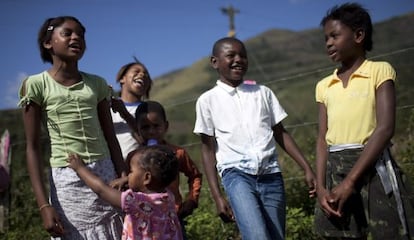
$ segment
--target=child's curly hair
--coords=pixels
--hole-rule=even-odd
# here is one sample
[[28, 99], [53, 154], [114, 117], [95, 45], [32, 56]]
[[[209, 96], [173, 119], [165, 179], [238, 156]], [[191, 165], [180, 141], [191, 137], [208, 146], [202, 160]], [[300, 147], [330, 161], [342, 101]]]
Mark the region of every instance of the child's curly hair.
[[[166, 187], [172, 182], [176, 179], [178, 172], [179, 164], [175, 154], [169, 147], [161, 145], [155, 145], [153, 146], [142, 146], [128, 154], [127, 160], [130, 164], [132, 160], [133, 161], [139, 160], [139, 165], [147, 171], [151, 172], [152, 177], [155, 181], [159, 183], [161, 187]], [[137, 158], [133, 156], [141, 155]]]

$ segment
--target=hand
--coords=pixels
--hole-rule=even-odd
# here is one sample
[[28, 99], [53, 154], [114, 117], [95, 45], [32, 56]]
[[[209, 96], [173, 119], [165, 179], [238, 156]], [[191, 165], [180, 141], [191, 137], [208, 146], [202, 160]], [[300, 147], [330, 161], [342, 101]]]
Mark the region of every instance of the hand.
[[342, 211], [344, 204], [354, 192], [354, 185], [350, 182], [345, 179], [340, 183], [340, 184], [333, 188], [330, 194], [329, 193], [329, 198], [335, 203], [333, 208], [336, 208], [336, 215], [338, 216], [342, 216]]
[[43, 225], [46, 231], [53, 237], [59, 237], [63, 236], [64, 232], [63, 224], [61, 222], [58, 214], [56, 213], [55, 209], [51, 206], [41, 209], [41, 216], [43, 220]]
[[66, 161], [70, 164], [67, 166], [75, 170], [76, 171], [80, 168], [85, 166], [84, 162], [80, 159], [78, 155], [76, 154], [71, 153]]
[[319, 204], [321, 208], [327, 217], [336, 216], [336, 217], [340, 217], [337, 212], [337, 205], [335, 201], [330, 194], [331, 194], [328, 190], [321, 186], [318, 186], [317, 189], [317, 196]]
[[223, 220], [222, 221], [226, 223], [235, 221], [235, 218], [232, 211], [230, 206], [227, 201], [222, 197], [220, 197], [216, 202], [216, 206], [219, 217]]
[[146, 142], [142, 136], [143, 135], [135, 134], [134, 133], [134, 137], [136, 141], [137, 141], [139, 145], [146, 145]]
[[313, 172], [312, 171], [309, 171], [305, 172], [305, 180], [309, 190], [309, 197], [312, 198], [316, 196], [316, 178]]
[[195, 208], [197, 208], [197, 203], [192, 200], [185, 200], [181, 205], [178, 211], [178, 216], [182, 219], [183, 219], [188, 216], [192, 214]]
[[126, 108], [122, 100], [117, 98], [112, 97], [111, 100], [111, 107], [114, 112], [118, 112], [122, 116], [123, 113], [127, 112]]
[[121, 190], [129, 188], [128, 187], [128, 177], [126, 176], [124, 176], [113, 180], [109, 183], [109, 187], [110, 185], [111, 187], [121, 191]]

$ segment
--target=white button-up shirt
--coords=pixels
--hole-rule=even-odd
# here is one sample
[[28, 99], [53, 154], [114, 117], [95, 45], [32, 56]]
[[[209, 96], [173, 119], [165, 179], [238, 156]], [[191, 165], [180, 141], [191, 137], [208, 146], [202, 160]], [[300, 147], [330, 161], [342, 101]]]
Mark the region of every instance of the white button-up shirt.
[[276, 142], [273, 136], [273, 132], [272, 127], [284, 119], [287, 115], [275, 95], [268, 87], [260, 85], [242, 84], [235, 88], [228, 85], [218, 80], [216, 86], [200, 96], [196, 104], [196, 120], [194, 129], [194, 133], [199, 134], [203, 134], [215, 137], [217, 142], [216, 156], [217, 162], [217, 168], [220, 174], [226, 169], [231, 168], [237, 168], [249, 174], [258, 175], [280, 172], [279, 165], [277, 161]]

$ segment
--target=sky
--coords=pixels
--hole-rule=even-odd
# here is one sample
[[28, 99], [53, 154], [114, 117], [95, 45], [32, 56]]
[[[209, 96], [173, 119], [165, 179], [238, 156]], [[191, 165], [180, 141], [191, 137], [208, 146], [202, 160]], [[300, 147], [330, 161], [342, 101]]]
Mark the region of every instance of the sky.
[[[146, 65], [153, 79], [178, 69], [188, 67], [197, 61], [209, 56], [213, 43], [218, 39], [226, 36], [229, 30], [229, 16], [222, 12], [222, 8], [232, 7], [238, 11], [234, 17], [236, 37], [242, 40], [246, 40], [271, 29], [284, 29], [296, 31], [318, 28], [321, 19], [332, 6], [346, 2], [341, 0], [171, 0], [14, 0], [0, 0], [0, 48], [3, 58], [0, 62], [0, 97], [0, 110], [17, 108], [18, 90], [24, 77], [49, 69], [50, 64], [42, 62], [37, 45], [37, 34], [40, 27], [47, 18], [65, 15], [72, 15], [79, 19], [86, 28], [86, 39], [87, 49], [79, 64], [80, 70], [103, 76], [115, 90], [121, 89], [115, 81], [116, 73], [123, 64], [133, 61], [133, 55]], [[369, 10], [374, 23], [414, 11], [414, 0], [360, 0], [359, 3]]]

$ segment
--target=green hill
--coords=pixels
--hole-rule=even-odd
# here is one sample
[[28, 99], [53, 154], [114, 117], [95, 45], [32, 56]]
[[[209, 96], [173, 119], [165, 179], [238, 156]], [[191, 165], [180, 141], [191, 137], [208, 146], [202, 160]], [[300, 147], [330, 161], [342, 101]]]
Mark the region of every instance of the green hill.
[[[332, 72], [335, 66], [328, 58], [325, 52], [322, 30], [318, 28], [299, 32], [273, 29], [245, 41], [249, 59], [249, 69], [246, 79], [253, 79], [273, 89], [289, 115], [284, 125], [293, 126], [302, 126], [311, 125], [306, 130], [293, 128], [292, 131], [300, 131], [300, 136], [312, 134], [304, 137], [314, 137], [316, 125], [309, 124], [317, 121], [317, 111], [314, 99], [314, 87], [318, 80]], [[170, 136], [177, 144], [190, 144], [199, 140], [191, 133], [195, 117], [195, 102], [198, 96], [203, 92], [214, 86], [217, 76], [209, 64], [209, 57], [207, 56], [187, 68], [160, 77], [155, 80], [151, 98], [160, 102], [166, 106], [171, 125]], [[412, 28], [414, 21], [414, 13], [397, 17], [374, 25], [374, 49], [367, 57], [377, 60], [389, 61], [395, 68], [398, 74], [397, 90], [398, 100], [398, 106], [404, 109], [406, 105], [413, 105], [414, 101], [410, 96], [414, 96], [414, 83], [411, 79], [414, 72], [414, 32]], [[398, 112], [398, 121], [397, 128], [401, 130], [405, 128], [408, 110]]]

